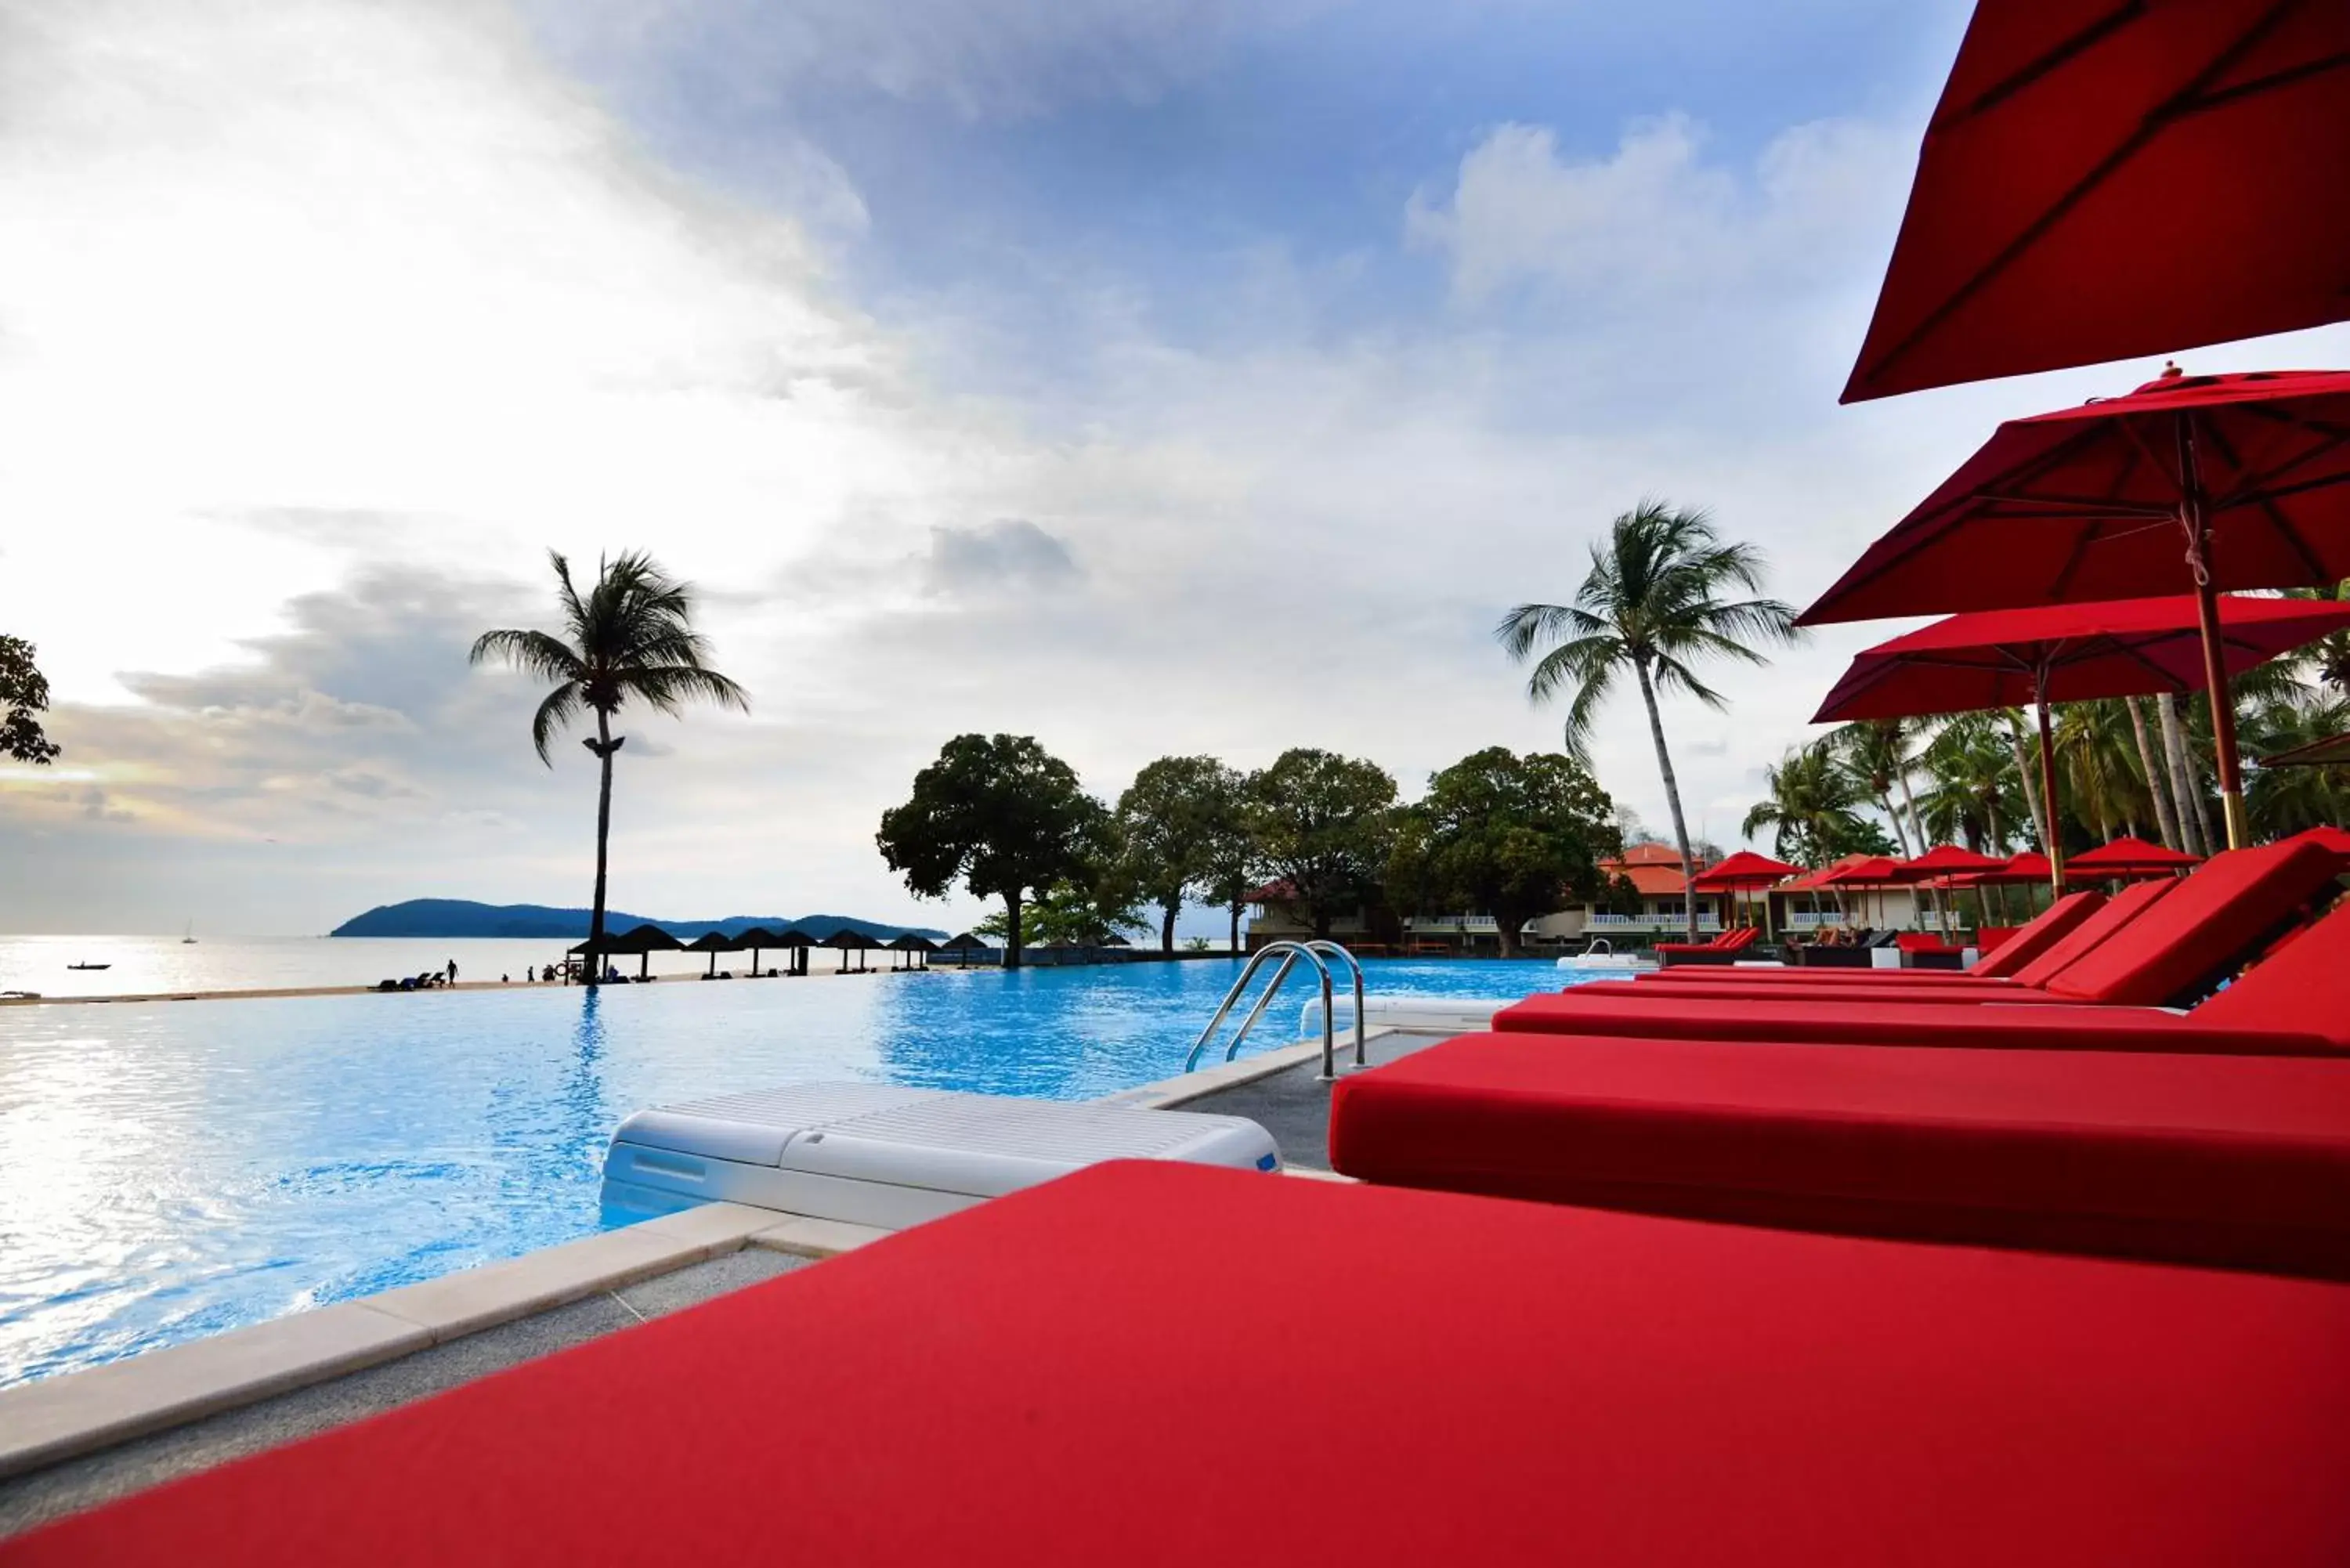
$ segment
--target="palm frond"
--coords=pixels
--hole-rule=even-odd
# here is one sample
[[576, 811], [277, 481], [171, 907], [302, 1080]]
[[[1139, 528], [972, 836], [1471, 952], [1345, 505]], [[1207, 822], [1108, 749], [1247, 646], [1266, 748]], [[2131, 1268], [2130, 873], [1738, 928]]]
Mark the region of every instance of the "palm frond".
[[495, 659], [543, 680], [577, 681], [586, 674], [586, 666], [576, 650], [556, 638], [536, 630], [506, 628], [485, 632], [473, 642], [468, 660], [476, 666]]
[[535, 748], [544, 763], [552, 767], [550, 746], [553, 740], [579, 712], [583, 705], [581, 689], [577, 682], [567, 682], [556, 687], [544, 699], [534, 715], [532, 726], [532, 738]]

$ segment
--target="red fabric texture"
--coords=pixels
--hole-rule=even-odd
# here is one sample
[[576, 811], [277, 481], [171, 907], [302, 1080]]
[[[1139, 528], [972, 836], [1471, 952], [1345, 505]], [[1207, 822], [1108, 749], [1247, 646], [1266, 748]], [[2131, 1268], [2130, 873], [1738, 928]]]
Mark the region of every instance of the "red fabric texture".
[[[2350, 1380], [2350, 1290], [2305, 1280], [1810, 1235], [1144, 1163], [1100, 1167], [347, 1428], [151, 1491], [0, 1545], [0, 1563], [272, 1567], [793, 1563], [1186, 1567], [1224, 1563], [1815, 1568], [1846, 1564], [2314, 1568], [2350, 1560], [2339, 1482], [2350, 1461], [2338, 1391]], [[1278, 1460], [1232, 1458], [1280, 1433]]]
[[[1860, 652], [1813, 718], [1822, 723], [2147, 694], [2199, 692], [2206, 683], [2197, 599], [2186, 593], [2165, 597], [2060, 604], [1955, 615]], [[2231, 677], [2350, 625], [2350, 603], [2222, 596], [2218, 598], [2223, 661]], [[2185, 868], [2199, 858], [2148, 844], [2133, 858], [2127, 840], [2068, 859], [2068, 871], [2103, 866], [2130, 870]], [[1907, 865], [1918, 875], [2002, 870], [2003, 863], [1945, 846]]]
[[2109, 0], [1981, 0], [1929, 129], [1897, 245], [1844, 400], [2147, 355], [2316, 326], [2350, 316], [2350, 211], [2338, 199], [2350, 149], [2344, 55], [2350, 52], [2350, 10], [2334, 0], [2160, 0], [2117, 6]]
[[1760, 934], [1754, 928], [1742, 927], [1719, 934], [1709, 941], [1700, 943], [1677, 942], [1662, 942], [1656, 944], [1656, 951], [1678, 953], [1709, 953], [1735, 952], [1752, 945]]
[[1830, 1006], [1872, 1002], [1891, 1006], [1916, 1004], [1971, 1007], [1991, 1003], [2029, 1004], [2045, 1009], [2081, 1009], [2095, 1004], [2005, 981], [1977, 981], [1970, 984], [1930, 985], [1902, 983], [1906, 971], [1854, 971], [1854, 976], [1877, 975], [1882, 983], [1810, 985], [1786, 983], [1750, 985], [1743, 972], [1723, 972], [1714, 984], [1691, 982], [1667, 987], [1648, 983], [1646, 980], [1586, 981], [1558, 992], [1537, 993], [1506, 1011], [1526, 1010], [1527, 1014], [1573, 1017], [1585, 1004], [1604, 1000], [1637, 999], [1639, 1005], [1691, 1005], [1702, 1002], [1717, 1007], [1746, 1001]]
[[1731, 975], [1700, 970], [1668, 968], [1640, 978], [1638, 983], [1669, 982], [1674, 987], [1743, 987], [1751, 981], [1758, 992], [1788, 985], [1826, 990], [1856, 985], [1965, 986], [1985, 979], [2004, 979], [2064, 938], [2106, 902], [2103, 893], [2086, 890], [2061, 897], [2035, 919], [2014, 930], [1965, 971], [1915, 970], [1743, 969]]
[[2070, 1051], [1884, 1050], [1866, 1047], [1496, 1033], [1461, 1037], [1340, 1081], [1335, 1089], [1329, 1147], [1336, 1169], [1371, 1181], [1831, 1231], [1950, 1240], [2350, 1277], [2350, 1061]]
[[2181, 1052], [2203, 1054], [2333, 1054], [2350, 1044], [2329, 1036], [2350, 1027], [2350, 986], [2335, 981], [2289, 1004], [2212, 1021], [2202, 1007], [2184, 1015], [2158, 1008], [2028, 1004], [1996, 1005], [1975, 998], [1946, 1002], [1906, 995], [1897, 999], [1714, 997], [1568, 993], [1534, 996], [1495, 1013], [1492, 1027], [1501, 1033], [1745, 1042], [1824, 1043], [1894, 1047], [1945, 1046], [2002, 1049]]
[[[2312, 902], [2331, 894], [2338, 858], [2315, 844], [2287, 842], [2258, 848], [2220, 853], [2184, 880], [2147, 885], [2171, 888], [2117, 935], [2043, 981], [2051, 994], [2110, 1004], [2158, 1004], [2194, 1001], [2293, 921], [2306, 914]], [[2127, 894], [2115, 898], [2109, 909], [2126, 902]]]
[[2197, 1023], [2220, 1028], [2251, 1030], [2314, 1030], [2327, 1035], [2337, 1045], [2350, 1050], [2350, 901], [2343, 901], [2322, 919], [2292, 936], [2262, 959], [2245, 974], [2194, 1009], [2190, 1016]]
[[2140, 883], [2114, 895], [2099, 909], [2036, 956], [2011, 971], [2011, 978], [2019, 985], [2043, 987], [2071, 966], [2112, 940], [2179, 885], [2171, 881]]
[[2131, 393], [2002, 424], [1972, 458], [1876, 544], [1798, 620], [1809, 624], [2176, 595], [2194, 590], [2183, 529], [2173, 521], [2183, 498], [2176, 466], [2181, 426], [2191, 431], [2211, 542], [2207, 562], [2214, 587], [2227, 591], [2327, 583], [2350, 576], [2350, 449], [2333, 435], [2350, 421], [2350, 373], [2288, 371], [2158, 380]]

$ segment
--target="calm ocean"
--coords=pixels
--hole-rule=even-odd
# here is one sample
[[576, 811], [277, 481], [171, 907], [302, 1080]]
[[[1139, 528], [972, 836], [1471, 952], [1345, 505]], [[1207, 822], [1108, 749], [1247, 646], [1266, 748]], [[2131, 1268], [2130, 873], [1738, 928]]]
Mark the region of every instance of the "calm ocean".
[[[457, 962], [460, 981], [496, 981], [504, 974], [519, 981], [527, 968], [557, 961], [567, 943], [559, 940], [297, 938], [212, 938], [200, 936], [192, 946], [171, 936], [0, 936], [0, 992], [29, 990], [47, 997], [167, 993], [365, 985]], [[652, 973], [701, 973], [708, 960], [698, 953], [653, 954]], [[745, 966], [748, 955], [721, 955], [721, 966]], [[108, 964], [103, 970], [74, 970], [71, 964]], [[830, 967], [831, 955], [818, 954], [816, 967]], [[879, 954], [867, 960], [886, 966], [891, 955]], [[636, 966], [632, 958], [621, 963], [632, 974]]]

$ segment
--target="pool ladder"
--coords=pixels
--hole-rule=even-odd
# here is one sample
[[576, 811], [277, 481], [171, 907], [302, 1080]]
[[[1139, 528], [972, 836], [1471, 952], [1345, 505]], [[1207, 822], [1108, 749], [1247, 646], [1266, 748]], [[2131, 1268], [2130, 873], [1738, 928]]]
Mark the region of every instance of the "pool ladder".
[[1341, 961], [1350, 972], [1354, 1006], [1354, 1055], [1357, 1068], [1366, 1065], [1364, 979], [1360, 962], [1342, 945], [1324, 939], [1302, 942], [1291, 940], [1274, 941], [1253, 953], [1191, 1050], [1184, 1071], [1192, 1071], [1260, 969], [1277, 956], [1282, 960], [1225, 1051], [1224, 1061], [1234, 1060], [1246, 1039], [1268, 1010], [1285, 980], [1302, 960], [1313, 967], [1319, 978], [1323, 1044], [1320, 1078], [1327, 1082], [1336, 1076], [1336, 1026], [1330, 960]]

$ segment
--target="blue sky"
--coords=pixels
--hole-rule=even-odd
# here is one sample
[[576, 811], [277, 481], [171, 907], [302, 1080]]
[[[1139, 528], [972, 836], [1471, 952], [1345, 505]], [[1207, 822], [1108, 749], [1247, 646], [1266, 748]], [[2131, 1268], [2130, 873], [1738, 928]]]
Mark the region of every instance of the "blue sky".
[[[837, 910], [961, 926], [980, 911], [911, 901], [872, 850], [874, 824], [944, 740], [967, 729], [1034, 733], [1108, 797], [1156, 755], [1208, 752], [1250, 768], [1298, 743], [1372, 758], [1414, 794], [1430, 773], [1483, 745], [1554, 746], [1558, 716], [1530, 707], [1490, 630], [1513, 603], [1569, 595], [1607, 520], [1648, 494], [1703, 506], [1771, 559], [1773, 590], [1803, 604], [2004, 419], [2137, 383], [2156, 363], [2110, 366], [1838, 409], [1930, 109], [1968, 10], [1959, 0], [1426, 5], [1187, 0], [296, 0], [201, 10], [166, 0], [17, 0], [0, 18], [0, 628], [36, 641], [57, 692], [57, 770], [0, 769], [1, 929], [311, 932], [398, 898], [580, 902], [594, 792], [584, 753], [542, 768], [527, 745], [528, 683], [463, 661], [478, 630], [547, 621], [546, 553], [644, 547], [701, 587], [720, 663], [752, 691], [754, 712], [634, 723], [617, 801], [614, 900], [676, 916]], [[1898, 628], [1832, 628], [1765, 670], [1720, 672], [1730, 711], [1665, 711], [1694, 829], [1724, 841], [1851, 652]], [[1602, 784], [1650, 824], [1666, 820], [1643, 717], [1618, 702], [1594, 737]], [[2338, 328], [2193, 355], [2210, 370], [2350, 361]]]

